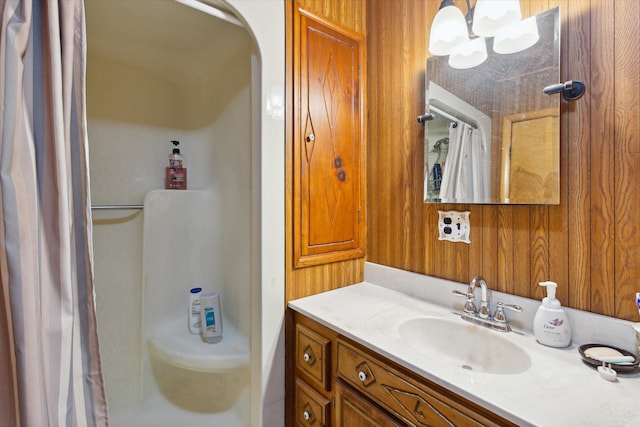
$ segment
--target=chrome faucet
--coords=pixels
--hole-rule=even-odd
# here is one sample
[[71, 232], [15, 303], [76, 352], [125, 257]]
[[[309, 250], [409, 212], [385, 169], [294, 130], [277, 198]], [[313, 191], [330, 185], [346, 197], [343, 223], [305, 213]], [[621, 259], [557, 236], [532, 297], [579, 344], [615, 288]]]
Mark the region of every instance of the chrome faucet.
[[[465, 320], [500, 331], [508, 332], [511, 328], [504, 313], [505, 308], [518, 312], [522, 312], [522, 307], [517, 305], [505, 304], [501, 301], [497, 303], [494, 315], [491, 315], [489, 306], [490, 302], [491, 291], [489, 290], [485, 280], [480, 276], [475, 276], [470, 283], [467, 293], [454, 290], [453, 293], [459, 296], [463, 296], [467, 298], [461, 317]], [[481, 289], [481, 297], [478, 310], [476, 309], [475, 300], [475, 288], [479, 285]]]

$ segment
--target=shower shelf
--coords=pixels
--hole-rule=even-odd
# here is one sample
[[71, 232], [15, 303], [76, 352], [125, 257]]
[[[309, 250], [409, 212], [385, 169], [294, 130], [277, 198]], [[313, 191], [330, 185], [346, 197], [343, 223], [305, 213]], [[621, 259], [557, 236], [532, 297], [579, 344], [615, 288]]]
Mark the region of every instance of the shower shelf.
[[186, 320], [163, 325], [148, 334], [148, 345], [149, 353], [172, 365], [189, 370], [204, 372], [221, 372], [248, 368], [250, 361], [249, 343], [247, 337], [242, 334], [232, 325], [228, 322], [224, 324], [224, 334], [221, 342], [214, 344], [204, 343], [199, 336], [188, 332]]

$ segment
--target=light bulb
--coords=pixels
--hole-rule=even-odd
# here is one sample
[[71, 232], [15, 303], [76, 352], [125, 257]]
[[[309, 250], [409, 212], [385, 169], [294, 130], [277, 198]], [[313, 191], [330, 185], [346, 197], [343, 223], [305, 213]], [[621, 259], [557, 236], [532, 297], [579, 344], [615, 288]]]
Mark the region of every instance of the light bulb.
[[455, 6], [446, 6], [439, 10], [432, 23], [429, 40], [429, 51], [434, 55], [447, 55], [458, 45], [469, 41], [468, 31], [466, 22], [463, 13]]
[[479, 37], [456, 47], [450, 55], [448, 63], [452, 68], [459, 69], [465, 69], [472, 68], [481, 64], [487, 59], [486, 42], [483, 37]]
[[473, 33], [479, 36], [488, 37], [492, 37], [501, 29], [515, 22], [520, 21], [521, 17], [520, 3], [519, 0], [478, 0], [475, 7], [472, 28]]
[[539, 40], [539, 36], [536, 18], [537, 17], [534, 16], [510, 25], [496, 33], [494, 40], [493, 49], [496, 53], [505, 54], [515, 53], [527, 49], [535, 44]]

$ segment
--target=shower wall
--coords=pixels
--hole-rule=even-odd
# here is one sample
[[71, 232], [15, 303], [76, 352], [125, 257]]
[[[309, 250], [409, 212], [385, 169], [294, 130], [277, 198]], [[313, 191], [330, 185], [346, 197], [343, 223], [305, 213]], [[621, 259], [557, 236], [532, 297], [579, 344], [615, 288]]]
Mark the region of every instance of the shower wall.
[[[222, 259], [215, 262], [224, 267], [223, 277], [226, 285], [236, 290], [232, 298], [246, 298], [247, 314], [250, 306], [251, 259], [252, 159], [250, 116], [251, 106], [251, 44], [248, 36], [230, 28], [234, 52], [204, 52], [194, 52], [191, 60], [185, 61], [184, 51], [176, 55], [178, 64], [171, 60], [172, 46], [160, 41], [153, 45], [154, 53], [140, 49], [139, 54], [121, 53], [100, 44], [92, 45], [91, 4], [96, 2], [88, 2], [87, 106], [90, 159], [91, 196], [93, 204], [141, 204], [146, 192], [164, 187], [164, 171], [172, 140], [179, 140], [181, 150], [187, 157], [189, 189], [213, 191], [221, 202], [216, 214], [224, 225], [222, 238], [225, 249]], [[139, 400], [141, 389], [142, 229], [142, 213], [138, 211], [94, 211], [94, 260], [97, 310], [103, 368], [111, 412], [116, 411]], [[204, 45], [206, 40], [183, 40], [176, 46]], [[198, 25], [202, 22], [195, 17], [190, 25]], [[222, 62], [209, 58], [216, 55]]]

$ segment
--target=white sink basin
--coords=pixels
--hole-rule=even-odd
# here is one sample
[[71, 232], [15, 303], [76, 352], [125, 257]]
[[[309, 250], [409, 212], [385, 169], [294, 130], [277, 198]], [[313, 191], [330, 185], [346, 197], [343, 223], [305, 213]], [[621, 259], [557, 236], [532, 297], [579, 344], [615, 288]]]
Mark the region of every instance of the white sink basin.
[[527, 353], [517, 345], [499, 334], [508, 334], [513, 332], [498, 332], [458, 319], [452, 320], [435, 317], [426, 317], [408, 320], [400, 325], [399, 332], [404, 343], [416, 351], [443, 363], [452, 363], [473, 371], [495, 374], [515, 374], [523, 372], [531, 367], [531, 359]]

